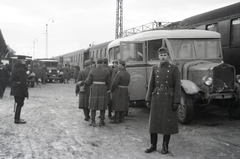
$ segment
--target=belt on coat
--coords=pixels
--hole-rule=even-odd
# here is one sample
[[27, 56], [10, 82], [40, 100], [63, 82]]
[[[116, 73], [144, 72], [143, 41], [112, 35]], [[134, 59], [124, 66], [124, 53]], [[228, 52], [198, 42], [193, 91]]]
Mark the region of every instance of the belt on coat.
[[100, 82], [94, 81], [93, 84], [106, 84], [106, 82]]
[[165, 89], [166, 90], [171, 88], [173, 87], [171, 87], [167, 85], [167, 86], [163, 84], [160, 84], [160, 86], [155, 88], [162, 90], [160, 89]]
[[17, 84], [21, 84], [21, 82], [14, 82]]
[[118, 85], [118, 87], [123, 88], [128, 88], [128, 86], [124, 86]]

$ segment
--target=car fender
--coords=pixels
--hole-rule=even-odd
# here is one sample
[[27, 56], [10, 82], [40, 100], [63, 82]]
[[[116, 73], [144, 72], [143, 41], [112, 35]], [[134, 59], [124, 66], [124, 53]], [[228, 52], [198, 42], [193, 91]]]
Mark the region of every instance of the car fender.
[[202, 90], [193, 82], [189, 80], [181, 80], [181, 85], [184, 90], [187, 94], [195, 94], [199, 92], [200, 91]]

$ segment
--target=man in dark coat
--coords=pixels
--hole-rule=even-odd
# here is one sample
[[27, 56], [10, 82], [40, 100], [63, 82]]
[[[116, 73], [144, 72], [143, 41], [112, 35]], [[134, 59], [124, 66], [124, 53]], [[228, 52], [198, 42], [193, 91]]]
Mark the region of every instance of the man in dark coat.
[[80, 69], [79, 63], [75, 66], [74, 75], [75, 83], [77, 83], [79, 73]]
[[105, 120], [105, 111], [107, 108], [107, 91], [109, 90], [110, 82], [110, 75], [109, 71], [105, 68], [103, 67], [102, 60], [100, 57], [97, 61], [97, 67], [91, 70], [87, 79], [85, 82], [85, 84], [91, 85], [90, 88], [89, 107], [91, 111], [91, 117], [92, 121], [90, 125], [92, 126], [96, 126], [95, 120], [96, 114], [96, 110], [100, 110], [100, 121], [99, 126], [101, 126], [105, 125], [104, 118]]
[[10, 79], [11, 86], [11, 90], [10, 95], [13, 95], [14, 97], [15, 103], [17, 103], [16, 111], [15, 112], [14, 123], [17, 124], [25, 124], [26, 122], [26, 121], [20, 118], [21, 111], [22, 107], [24, 104], [25, 97], [28, 98], [29, 94], [28, 95], [27, 77], [27, 73], [26, 75], [27, 68], [25, 64], [25, 57], [23, 56], [18, 56], [18, 60], [19, 60], [14, 66], [12, 72], [11, 81]]
[[90, 118], [90, 114], [89, 116], [90, 111], [89, 106], [89, 101], [90, 89], [90, 85], [84, 84], [84, 82], [87, 78], [91, 69], [91, 62], [90, 60], [86, 60], [84, 63], [85, 67], [84, 69], [80, 71], [78, 77], [77, 81], [76, 94], [79, 94], [79, 109], [83, 109], [84, 115], [85, 115], [85, 119], [83, 120], [88, 121]]
[[5, 89], [7, 86], [9, 82], [9, 74], [7, 69], [6, 66], [5, 67], [1, 61], [0, 63], [0, 99], [2, 99], [5, 91]]
[[170, 138], [170, 135], [178, 133], [178, 121], [176, 111], [180, 103], [181, 84], [180, 81], [180, 73], [178, 67], [174, 65], [169, 63], [169, 52], [166, 47], [162, 47], [158, 50], [159, 54], [160, 64], [153, 66], [149, 81], [147, 94], [146, 95], [146, 101], [150, 106], [149, 128], [151, 143], [151, 147], [144, 152], [149, 153], [157, 149], [157, 134], [163, 134], [163, 141], [161, 153], [166, 155], [168, 152], [168, 146]]
[[[113, 71], [112, 67], [108, 66], [108, 58], [107, 57], [103, 57], [103, 67], [109, 70], [110, 76], [110, 84], [112, 81], [111, 82], [112, 73], [112, 69]], [[108, 92], [108, 104], [107, 102], [108, 108], [108, 117], [111, 118], [112, 116], [111, 111], [112, 113], [112, 106], [110, 98], [110, 94]]]
[[130, 82], [130, 75], [126, 70], [125, 65], [125, 61], [120, 60], [119, 62], [118, 69], [119, 70], [115, 76], [111, 86], [110, 90], [112, 94], [112, 110], [115, 111], [114, 123], [118, 123], [123, 121], [125, 112], [128, 106], [129, 101], [128, 94], [128, 86]]
[[42, 84], [46, 84], [47, 76], [47, 66], [46, 68], [45, 63], [43, 63], [42, 70]]

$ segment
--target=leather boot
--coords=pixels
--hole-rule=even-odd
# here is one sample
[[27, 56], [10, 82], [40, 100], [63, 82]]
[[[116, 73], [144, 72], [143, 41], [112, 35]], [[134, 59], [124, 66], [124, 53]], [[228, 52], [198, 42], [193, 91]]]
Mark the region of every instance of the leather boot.
[[163, 154], [167, 154], [168, 152], [168, 146], [166, 142], [163, 142], [162, 147], [161, 153]]
[[151, 133], [150, 136], [151, 144], [150, 148], [146, 149], [145, 152], [146, 153], [150, 153], [154, 151], [156, 151], [157, 147], [157, 139], [158, 137], [156, 133]]
[[163, 137], [163, 141], [161, 153], [163, 154], [167, 154], [168, 152], [168, 147], [170, 139], [170, 135], [164, 135]]
[[145, 152], [146, 153], [150, 153], [154, 151], [156, 151], [156, 145], [151, 145], [150, 148], [146, 149]]

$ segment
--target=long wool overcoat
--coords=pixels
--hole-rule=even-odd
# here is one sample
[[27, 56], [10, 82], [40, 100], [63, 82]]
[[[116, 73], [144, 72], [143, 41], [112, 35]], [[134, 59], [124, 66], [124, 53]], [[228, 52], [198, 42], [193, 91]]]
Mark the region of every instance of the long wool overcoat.
[[180, 81], [180, 73], [178, 67], [168, 62], [165, 62], [164, 64], [158, 65], [152, 67], [152, 71], [150, 77], [148, 86], [148, 90], [146, 96], [146, 101], [151, 101], [150, 115], [149, 120], [149, 132], [152, 133], [157, 133], [167, 135], [174, 134], [178, 133], [178, 121], [176, 111], [171, 110], [174, 103], [180, 103], [181, 84]]
[[26, 66], [20, 63], [16, 63], [13, 68], [13, 69], [10, 82], [11, 84], [11, 90], [10, 95], [21, 97], [28, 97], [29, 93], [28, 95], [27, 77], [26, 70], [27, 72], [27, 70]]
[[122, 88], [118, 86], [128, 86], [130, 82], [130, 75], [126, 70], [125, 68], [119, 68], [119, 70], [114, 79], [112, 83], [111, 89], [112, 95], [112, 110], [117, 111], [126, 111], [128, 110], [129, 100], [128, 88]]
[[[94, 110], [106, 110], [107, 108], [107, 91], [109, 90], [110, 82], [110, 74], [108, 70], [109, 69], [104, 68], [102, 64], [98, 64], [98, 66], [94, 69], [91, 70], [87, 79], [85, 82], [87, 84], [91, 85], [90, 88], [89, 107], [89, 109]], [[93, 82], [102, 82], [105, 84], [96, 84]]]
[[[80, 90], [79, 95], [79, 108], [88, 108], [89, 104], [90, 87], [90, 86], [91, 85], [85, 84], [84, 85], [84, 92], [81, 92]], [[87, 78], [91, 69], [90, 67], [85, 67], [81, 72], [80, 70], [78, 77], [78, 81], [80, 81], [85, 82], [85, 81]]]

